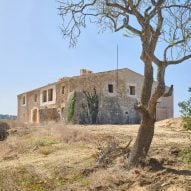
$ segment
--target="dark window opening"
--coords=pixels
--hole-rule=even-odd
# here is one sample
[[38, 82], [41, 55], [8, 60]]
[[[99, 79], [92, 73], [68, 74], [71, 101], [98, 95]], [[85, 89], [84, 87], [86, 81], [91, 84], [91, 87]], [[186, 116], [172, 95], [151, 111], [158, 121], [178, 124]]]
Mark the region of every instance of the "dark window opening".
[[53, 89], [48, 89], [48, 101], [53, 101]]
[[22, 105], [25, 105], [26, 103], [26, 97], [24, 95], [22, 98]]
[[135, 86], [130, 86], [130, 95], [135, 95]]
[[34, 97], [34, 101], [37, 102], [37, 94], [35, 94]]
[[47, 90], [44, 90], [42, 94], [43, 94], [42, 97], [43, 95], [42, 99], [42, 102], [47, 102]]
[[109, 84], [108, 87], [108, 91], [109, 93], [113, 93], [113, 84]]
[[62, 86], [62, 94], [65, 94], [65, 86]]

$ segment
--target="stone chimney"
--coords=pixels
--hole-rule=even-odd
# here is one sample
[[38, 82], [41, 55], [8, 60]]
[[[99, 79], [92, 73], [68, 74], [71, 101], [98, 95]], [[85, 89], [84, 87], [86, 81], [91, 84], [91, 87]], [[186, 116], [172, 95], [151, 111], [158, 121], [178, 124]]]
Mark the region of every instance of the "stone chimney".
[[80, 72], [80, 76], [86, 76], [92, 74], [93, 72], [89, 70], [83, 69], [81, 69]]

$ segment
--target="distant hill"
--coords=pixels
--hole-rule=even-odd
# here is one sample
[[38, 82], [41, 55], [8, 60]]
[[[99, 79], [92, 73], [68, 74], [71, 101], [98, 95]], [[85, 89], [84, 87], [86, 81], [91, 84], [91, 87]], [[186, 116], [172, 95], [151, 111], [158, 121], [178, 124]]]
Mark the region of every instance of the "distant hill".
[[0, 119], [14, 119], [12, 120], [16, 119], [16, 116], [15, 115], [1, 114], [0, 115]]

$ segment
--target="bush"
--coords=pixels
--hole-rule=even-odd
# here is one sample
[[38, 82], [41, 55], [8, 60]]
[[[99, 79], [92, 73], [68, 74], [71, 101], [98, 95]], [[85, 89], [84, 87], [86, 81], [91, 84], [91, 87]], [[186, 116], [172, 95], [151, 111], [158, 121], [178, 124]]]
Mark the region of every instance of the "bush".
[[72, 121], [72, 120], [74, 113], [75, 105], [76, 97], [75, 92], [74, 94], [70, 100], [68, 111], [67, 116], [68, 122]]
[[[190, 96], [189, 100], [181, 102], [178, 104], [180, 108], [180, 111], [182, 115], [183, 123], [185, 129], [190, 130], [191, 130], [191, 98]], [[190, 87], [188, 91], [191, 92], [191, 88]]]
[[59, 143], [58, 142], [54, 140], [46, 139], [40, 139], [42, 140], [38, 140], [36, 143], [37, 148], [38, 147], [49, 146], [55, 144]]
[[9, 135], [8, 131], [10, 128], [10, 127], [7, 123], [3, 122], [0, 122], [0, 141], [4, 141], [8, 136]]
[[191, 130], [191, 117], [183, 117], [183, 127], [188, 130]]

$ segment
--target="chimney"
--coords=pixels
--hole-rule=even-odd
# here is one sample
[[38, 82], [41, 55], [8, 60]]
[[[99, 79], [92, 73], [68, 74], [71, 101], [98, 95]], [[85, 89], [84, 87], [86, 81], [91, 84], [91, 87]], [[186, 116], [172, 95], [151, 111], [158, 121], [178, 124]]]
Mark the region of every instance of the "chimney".
[[86, 76], [92, 74], [93, 72], [89, 70], [83, 69], [81, 69], [80, 72], [80, 76]]

